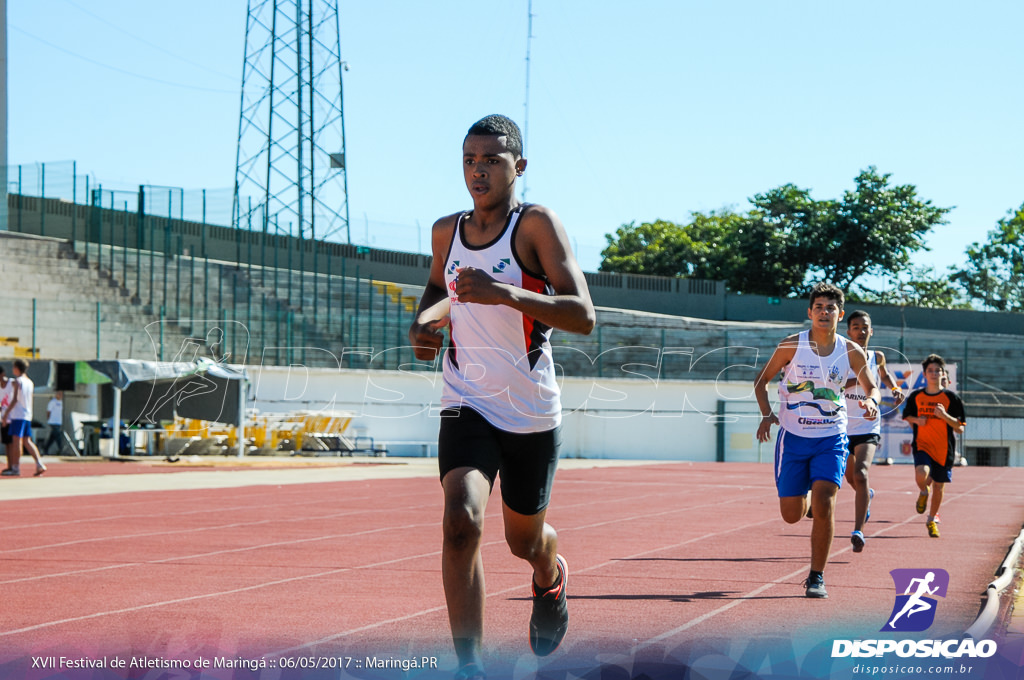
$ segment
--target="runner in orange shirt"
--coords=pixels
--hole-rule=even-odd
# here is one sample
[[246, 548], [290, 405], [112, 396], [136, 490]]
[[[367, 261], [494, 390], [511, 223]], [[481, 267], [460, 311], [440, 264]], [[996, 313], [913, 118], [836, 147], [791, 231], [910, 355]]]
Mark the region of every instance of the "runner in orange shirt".
[[932, 493], [931, 508], [926, 521], [929, 536], [939, 538], [939, 533], [936, 520], [943, 496], [944, 485], [951, 482], [952, 469], [955, 461], [955, 433], [963, 433], [965, 425], [965, 414], [962, 401], [954, 392], [943, 387], [942, 380], [945, 373], [945, 363], [941, 356], [932, 353], [922, 363], [927, 387], [914, 391], [907, 399], [902, 417], [913, 426], [913, 451], [917, 482], [920, 492], [916, 505], [917, 513], [923, 514], [928, 505], [929, 487]]

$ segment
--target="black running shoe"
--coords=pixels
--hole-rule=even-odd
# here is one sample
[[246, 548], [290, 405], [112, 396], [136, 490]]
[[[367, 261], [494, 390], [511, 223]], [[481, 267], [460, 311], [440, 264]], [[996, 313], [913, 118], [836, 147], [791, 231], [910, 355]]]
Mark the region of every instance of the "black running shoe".
[[530, 644], [533, 651], [537, 656], [547, 656], [556, 650], [567, 632], [569, 620], [566, 593], [568, 572], [566, 562], [561, 555], [556, 555], [556, 562], [560, 577], [556, 580], [556, 584], [543, 593], [539, 593], [535, 582], [533, 586], [533, 611], [530, 623]]
[[819, 575], [815, 576], [810, 576], [805, 580], [804, 585], [806, 588], [805, 595], [809, 598], [828, 598], [828, 594], [825, 588], [823, 577], [824, 576]]

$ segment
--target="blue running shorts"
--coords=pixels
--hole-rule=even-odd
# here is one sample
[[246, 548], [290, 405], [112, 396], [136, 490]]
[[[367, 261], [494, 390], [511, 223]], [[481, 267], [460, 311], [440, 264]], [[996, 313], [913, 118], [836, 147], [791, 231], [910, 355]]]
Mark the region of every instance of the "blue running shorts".
[[813, 482], [820, 480], [828, 481], [840, 486], [845, 472], [848, 453], [848, 440], [846, 434], [842, 434], [817, 438], [802, 437], [780, 429], [776, 443], [775, 458], [775, 477], [779, 497], [803, 496], [809, 491]]

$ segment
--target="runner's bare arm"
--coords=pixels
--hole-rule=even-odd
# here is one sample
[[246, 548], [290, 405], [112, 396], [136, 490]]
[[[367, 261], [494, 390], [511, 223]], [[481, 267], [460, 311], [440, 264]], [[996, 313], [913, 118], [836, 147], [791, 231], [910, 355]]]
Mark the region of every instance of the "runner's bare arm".
[[886, 387], [890, 388], [895, 406], [899, 406], [905, 399], [905, 395], [899, 386], [898, 383], [887, 366], [884, 354], [880, 351], [876, 351], [876, 356], [879, 373], [882, 382]]
[[409, 330], [409, 336], [416, 358], [422, 360], [433, 360], [443, 345], [444, 337], [442, 330], [449, 324], [449, 301], [444, 278], [444, 267], [455, 224], [455, 216], [448, 216], [437, 221], [432, 228], [432, 262], [427, 284], [419, 303], [415, 319]]
[[547, 295], [500, 283], [481, 270], [470, 268], [460, 270], [457, 282], [456, 293], [460, 301], [482, 304], [504, 304], [553, 328], [575, 333], [588, 334], [594, 329], [596, 316], [584, 275], [573, 255], [561, 222], [553, 212], [541, 206], [531, 205], [524, 210], [514, 244], [525, 268], [536, 273], [545, 275], [555, 294]]
[[857, 377], [858, 383], [867, 398], [859, 401], [859, 405], [864, 412], [864, 417], [868, 420], [875, 420], [879, 414], [880, 394], [877, 387], [873, 373], [869, 370], [865, 350], [855, 343], [848, 343], [848, 355], [851, 369]]
[[762, 416], [757, 431], [757, 440], [764, 443], [770, 439], [771, 426], [780, 422], [772, 408], [768, 396], [767, 388], [772, 379], [793, 359], [798, 345], [798, 334], [786, 338], [778, 346], [755, 380], [754, 387], [754, 393]]

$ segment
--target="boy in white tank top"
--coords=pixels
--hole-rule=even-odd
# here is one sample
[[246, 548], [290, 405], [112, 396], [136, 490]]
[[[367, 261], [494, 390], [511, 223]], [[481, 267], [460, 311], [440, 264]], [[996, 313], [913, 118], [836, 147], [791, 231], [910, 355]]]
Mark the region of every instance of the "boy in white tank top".
[[[861, 552], [865, 545], [863, 528], [870, 515], [870, 506], [874, 493], [869, 484], [869, 470], [880, 439], [881, 417], [867, 420], [851, 407], [848, 426], [849, 452], [846, 471], [846, 479], [855, 493], [855, 526], [850, 536], [853, 552]], [[887, 367], [884, 354], [879, 350], [868, 350], [868, 344], [874, 332], [870, 316], [866, 311], [858, 310], [846, 317], [848, 338], [863, 348], [867, 354], [868, 368], [879, 387], [883, 384], [891, 389], [892, 408], [897, 408], [905, 397]], [[846, 392], [847, 403], [852, 406], [858, 404], [866, 398], [864, 391], [860, 389], [855, 375], [851, 373]]]
[[528, 627], [533, 653], [543, 656], [555, 651], [567, 631], [567, 563], [557, 552], [557, 536], [545, 517], [558, 456], [559, 394], [548, 339], [552, 328], [586, 334], [594, 328], [595, 314], [584, 276], [573, 256], [566, 233], [555, 213], [539, 205], [521, 204], [515, 196], [515, 183], [526, 167], [519, 127], [505, 116], [488, 116], [472, 126], [464, 139], [462, 160], [465, 182], [473, 200], [473, 210], [438, 219], [432, 230], [433, 261], [427, 285], [409, 335], [418, 360], [435, 360], [443, 345], [443, 329], [449, 326], [450, 344], [444, 356], [444, 382], [438, 456], [444, 500], [442, 575], [460, 680], [483, 679], [482, 644], [484, 584], [480, 547], [486, 505], [493, 484], [500, 475], [506, 540], [513, 554], [529, 563], [533, 571], [533, 613]]
[[[863, 348], [837, 335], [838, 322], [843, 318], [844, 293], [832, 284], [819, 283], [810, 291], [808, 315], [811, 329], [783, 339], [756, 379], [754, 391], [762, 416], [756, 435], [761, 443], [771, 439], [771, 426], [781, 424], [776, 444], [775, 475], [782, 517], [788, 523], [796, 523], [807, 514], [809, 490], [813, 515], [810, 574], [805, 582], [805, 596], [815, 598], [828, 598], [823, 576], [833, 540], [835, 498], [845, 470], [847, 454], [847, 413], [843, 395], [848, 375], [852, 370], [868, 397], [860, 403], [864, 418], [878, 418], [879, 392], [866, 366], [866, 356]], [[767, 388], [769, 382], [784, 370], [779, 389], [780, 416], [776, 415], [769, 400]]]

